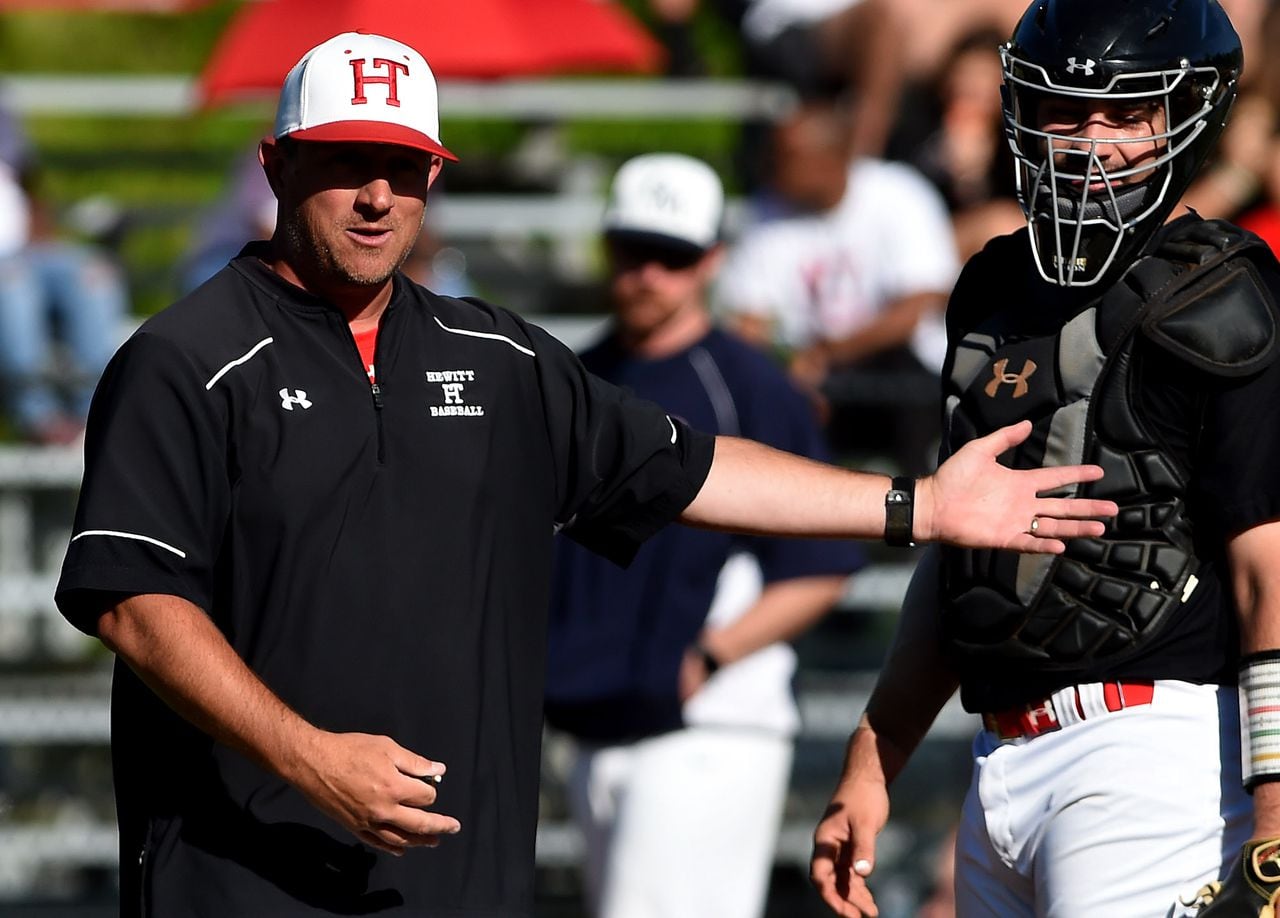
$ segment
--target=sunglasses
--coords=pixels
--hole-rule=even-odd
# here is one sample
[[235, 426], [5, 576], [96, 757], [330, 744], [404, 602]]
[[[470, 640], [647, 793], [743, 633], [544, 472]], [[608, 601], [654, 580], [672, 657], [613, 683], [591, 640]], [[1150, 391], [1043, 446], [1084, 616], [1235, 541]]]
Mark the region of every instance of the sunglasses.
[[615, 266], [620, 269], [634, 269], [655, 262], [665, 269], [671, 271], [687, 270], [697, 264], [705, 253], [698, 250], [630, 240], [624, 241], [615, 239], [609, 241], [609, 249]]

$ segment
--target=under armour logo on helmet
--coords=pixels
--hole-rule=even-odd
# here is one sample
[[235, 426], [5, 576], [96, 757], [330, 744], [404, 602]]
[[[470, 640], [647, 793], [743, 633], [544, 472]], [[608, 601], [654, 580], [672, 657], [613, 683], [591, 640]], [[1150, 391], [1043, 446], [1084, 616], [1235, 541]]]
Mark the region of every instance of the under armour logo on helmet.
[[1069, 57], [1067, 63], [1067, 72], [1073, 74], [1077, 71], [1082, 71], [1087, 76], [1093, 75], [1096, 64], [1094, 60], [1086, 58], [1083, 63], [1078, 63], [1076, 57]]
[[1017, 373], [1007, 373], [1008, 359], [1003, 358], [993, 363], [993, 377], [987, 384], [984, 390], [988, 397], [994, 398], [1002, 385], [1009, 384], [1014, 386], [1012, 398], [1016, 399], [1025, 396], [1029, 390], [1028, 380], [1037, 369], [1037, 364], [1030, 359], [1025, 360], [1021, 372]]
[[308, 409], [312, 406], [312, 402], [307, 398], [307, 393], [303, 390], [294, 390], [294, 394], [290, 394], [288, 388], [282, 388], [278, 393], [282, 400], [281, 407], [286, 410], [292, 411], [295, 405], [303, 409]]

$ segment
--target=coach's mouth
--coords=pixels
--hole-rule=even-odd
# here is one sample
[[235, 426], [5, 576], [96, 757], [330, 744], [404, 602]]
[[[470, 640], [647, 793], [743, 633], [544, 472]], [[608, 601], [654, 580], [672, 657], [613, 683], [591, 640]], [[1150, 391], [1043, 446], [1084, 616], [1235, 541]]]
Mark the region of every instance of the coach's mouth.
[[371, 247], [378, 247], [386, 243], [393, 236], [393, 229], [381, 227], [351, 227], [347, 229], [347, 234], [359, 245]]

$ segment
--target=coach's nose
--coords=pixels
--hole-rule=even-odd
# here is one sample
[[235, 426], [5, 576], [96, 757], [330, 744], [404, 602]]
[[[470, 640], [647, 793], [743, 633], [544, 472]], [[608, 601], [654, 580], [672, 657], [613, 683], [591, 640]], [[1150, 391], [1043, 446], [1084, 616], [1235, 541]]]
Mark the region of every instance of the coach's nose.
[[357, 206], [363, 213], [386, 213], [394, 206], [395, 198], [390, 181], [385, 178], [375, 177], [369, 179], [360, 187], [356, 201]]

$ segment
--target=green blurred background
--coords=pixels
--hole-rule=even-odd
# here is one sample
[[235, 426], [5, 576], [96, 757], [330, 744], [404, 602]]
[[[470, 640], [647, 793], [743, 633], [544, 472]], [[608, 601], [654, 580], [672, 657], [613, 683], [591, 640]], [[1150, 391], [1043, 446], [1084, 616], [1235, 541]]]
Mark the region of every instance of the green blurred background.
[[[173, 117], [92, 117], [31, 113], [22, 119], [42, 164], [42, 191], [61, 213], [86, 200], [101, 199], [122, 209], [127, 225], [118, 250], [129, 277], [135, 312], [147, 316], [170, 302], [177, 292], [175, 266], [189, 241], [193, 220], [225, 189], [229, 167], [261, 134], [271, 115], [270, 101]], [[39, 74], [197, 75], [240, 2], [220, 1], [182, 14], [30, 11], [8, 12], [0, 16], [0, 77]], [[612, 164], [653, 149], [659, 136], [663, 148], [703, 157], [717, 167], [734, 191], [732, 158], [740, 125], [727, 118], [690, 121], [567, 121], [558, 126], [558, 143], [566, 154], [596, 154]], [[448, 190], [472, 192], [539, 190], [508, 187], [502, 161], [520, 145], [528, 126], [511, 119], [446, 118], [442, 132], [463, 162], [449, 170]], [[726, 25], [712, 14], [700, 14], [694, 33], [713, 77], [735, 75], [740, 69], [736, 41]], [[643, 20], [644, 3], [627, 4]]]

